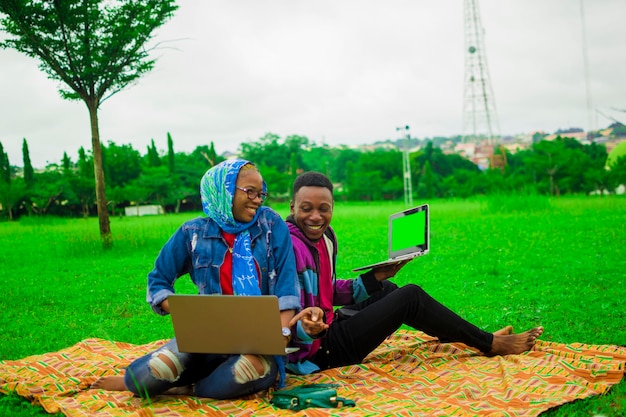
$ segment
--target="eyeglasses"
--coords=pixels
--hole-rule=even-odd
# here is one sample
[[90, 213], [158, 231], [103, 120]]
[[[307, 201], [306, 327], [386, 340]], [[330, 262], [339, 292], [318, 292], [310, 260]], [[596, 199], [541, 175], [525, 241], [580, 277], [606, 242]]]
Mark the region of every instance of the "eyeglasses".
[[244, 192], [247, 194], [248, 199], [253, 200], [257, 198], [258, 197], [260, 198], [263, 203], [268, 196], [268, 193], [260, 191], [257, 191], [252, 189], [244, 188], [236, 186], [235, 188]]

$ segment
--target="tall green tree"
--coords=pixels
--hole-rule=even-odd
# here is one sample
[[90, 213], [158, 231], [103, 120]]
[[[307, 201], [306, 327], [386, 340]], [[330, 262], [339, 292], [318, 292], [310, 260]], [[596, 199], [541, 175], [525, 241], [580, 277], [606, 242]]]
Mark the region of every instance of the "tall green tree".
[[168, 131], [167, 135], [168, 155], [168, 168], [171, 175], [175, 172], [175, 155], [173, 145], [173, 140], [170, 133]]
[[24, 137], [23, 142], [22, 149], [24, 168], [24, 180], [27, 187], [33, 186], [35, 179], [34, 174], [34, 170], [30, 158], [28, 145], [26, 140]]
[[84, 147], [80, 147], [78, 153], [79, 154], [78, 161], [78, 173], [80, 177], [93, 179], [93, 172], [94, 174], [93, 165], [93, 161], [90, 161], [86, 151], [85, 151]]
[[0, 141], [0, 205], [2, 208], [3, 215], [7, 216], [9, 220], [13, 220], [14, 216], [14, 209], [22, 198], [24, 194], [25, 187], [22, 179], [17, 179], [16, 181], [12, 181], [10, 164], [8, 155], [4, 150], [2, 143]]
[[[75, 165], [65, 151], [62, 158], [61, 170], [62, 176], [62, 191], [61, 196], [63, 199], [62, 205], [57, 209], [61, 212], [56, 214], [75, 216], [80, 213], [86, 218], [89, 214], [89, 204], [95, 200], [94, 193], [93, 177], [83, 176], [79, 167], [81, 158], [86, 158], [84, 150], [81, 146], [79, 153], [79, 163]], [[86, 161], [82, 163], [86, 166]], [[85, 166], [84, 170], [88, 170]], [[91, 172], [93, 176], [93, 170]]]
[[11, 173], [8, 155], [4, 150], [2, 143], [0, 141], [0, 183], [4, 183], [8, 185], [11, 183]]
[[71, 160], [67, 154], [68, 153], [64, 152], [62, 160], [62, 169], [63, 175], [67, 176], [71, 175], [71, 171], [72, 165]]
[[150, 49], [144, 46], [151, 38], [154, 31], [172, 16], [177, 7], [174, 0], [119, 0], [114, 2], [107, 0], [12, 0], [0, 2], [0, 25], [7, 36], [0, 44], [1, 48], [11, 48], [40, 60], [40, 68], [52, 79], [61, 83], [60, 94], [64, 99], [81, 100], [86, 104], [90, 121], [97, 203], [100, 233], [104, 248], [112, 247], [113, 242], [106, 200], [98, 117], [98, 109], [104, 101], [127, 86], [152, 69], [155, 61], [149, 58]]
[[151, 143], [147, 148], [147, 163], [148, 167], [157, 167], [161, 165], [161, 161], [159, 156], [158, 151], [155, 145], [154, 139], [151, 139]]

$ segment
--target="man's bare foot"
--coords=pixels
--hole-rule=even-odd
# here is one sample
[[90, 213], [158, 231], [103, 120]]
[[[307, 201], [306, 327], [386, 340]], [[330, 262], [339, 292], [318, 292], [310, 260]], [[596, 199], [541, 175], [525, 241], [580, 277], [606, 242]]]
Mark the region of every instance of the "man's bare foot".
[[126, 391], [127, 389], [124, 382], [124, 377], [114, 376], [110, 376], [106, 377], [102, 377], [97, 380], [91, 385], [90, 389], [99, 389], [111, 391]]
[[499, 355], [518, 354], [532, 349], [537, 339], [543, 332], [543, 327], [536, 327], [525, 332], [517, 334], [497, 334], [505, 329], [503, 329], [495, 333], [490, 352], [487, 354], [491, 356]]
[[509, 325], [493, 333], [495, 335], [509, 335], [513, 333], [513, 326]]

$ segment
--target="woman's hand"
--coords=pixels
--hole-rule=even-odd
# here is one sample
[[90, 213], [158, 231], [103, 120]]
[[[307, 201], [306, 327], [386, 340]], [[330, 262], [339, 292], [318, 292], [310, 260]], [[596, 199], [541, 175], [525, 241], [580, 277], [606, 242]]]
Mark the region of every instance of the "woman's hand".
[[303, 330], [312, 338], [330, 327], [323, 321], [324, 313], [320, 307], [307, 307], [293, 317], [289, 324], [290, 327], [294, 325], [300, 320]]

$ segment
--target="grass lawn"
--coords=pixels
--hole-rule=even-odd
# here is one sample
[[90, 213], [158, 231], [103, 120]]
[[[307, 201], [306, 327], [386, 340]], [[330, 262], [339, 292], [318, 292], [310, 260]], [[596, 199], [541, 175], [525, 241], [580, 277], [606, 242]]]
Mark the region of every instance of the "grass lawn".
[[[416, 282], [437, 299], [479, 327], [492, 331], [510, 324], [520, 331], [540, 324], [546, 328], [542, 339], [563, 343], [574, 342], [626, 345], [626, 314], [623, 301], [626, 297], [626, 199], [618, 197], [564, 197], [556, 199], [517, 196], [467, 200], [431, 202], [431, 253], [408, 264], [394, 279], [399, 284]], [[145, 301], [146, 277], [160, 248], [178, 226], [195, 214], [111, 219], [114, 248], [103, 253], [99, 240], [97, 219], [67, 219], [25, 218], [13, 223], [0, 223], [0, 269], [3, 273], [2, 296], [0, 300], [0, 360], [8, 360], [63, 349], [87, 338], [95, 337], [140, 344], [172, 336], [169, 320], [153, 313]], [[403, 208], [402, 203], [337, 203], [333, 223], [339, 239], [338, 273], [340, 277], [353, 277], [350, 269], [386, 255], [387, 215]], [[622, 381], [606, 395], [565, 405], [545, 413], [550, 416], [594, 415], [619, 416], [626, 414], [626, 381]], [[0, 396], [0, 416], [47, 416], [43, 410], [14, 395]], [[177, 284], [177, 291], [191, 293], [195, 290], [184, 277]], [[289, 208], [285, 204], [273, 207], [285, 216]]]

